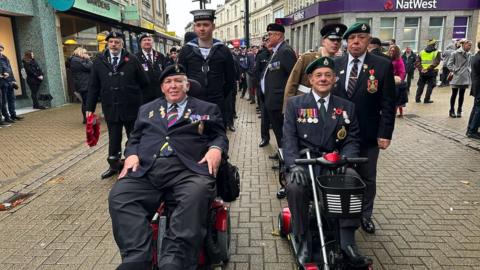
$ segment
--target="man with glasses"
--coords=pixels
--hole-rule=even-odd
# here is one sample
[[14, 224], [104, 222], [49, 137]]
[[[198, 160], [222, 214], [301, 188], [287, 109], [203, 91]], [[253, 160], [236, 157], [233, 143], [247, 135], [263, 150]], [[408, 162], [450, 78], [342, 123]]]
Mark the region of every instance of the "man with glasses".
[[321, 29], [322, 41], [322, 47], [316, 52], [310, 52], [302, 54], [300, 58], [297, 61], [288, 79], [285, 91], [284, 100], [283, 111], [285, 111], [288, 98], [309, 92], [311, 86], [309, 81], [305, 72], [306, 67], [315, 60], [323, 56], [334, 57], [340, 49], [342, 44], [342, 37], [347, 28], [344, 24], [337, 23], [339, 24], [327, 24]]
[[379, 154], [379, 149], [388, 149], [392, 136], [395, 120], [395, 86], [392, 66], [389, 60], [366, 51], [371, 39], [369, 25], [364, 23], [355, 23], [347, 29], [343, 37], [347, 42], [347, 55], [334, 60], [338, 79], [334, 94], [354, 102], [360, 129], [360, 157], [368, 157], [369, 162], [358, 166], [357, 171], [366, 184], [366, 190], [363, 215], [361, 224], [364, 231], [373, 234], [375, 230], [375, 226], [372, 220], [373, 205], [376, 192], [377, 161]]

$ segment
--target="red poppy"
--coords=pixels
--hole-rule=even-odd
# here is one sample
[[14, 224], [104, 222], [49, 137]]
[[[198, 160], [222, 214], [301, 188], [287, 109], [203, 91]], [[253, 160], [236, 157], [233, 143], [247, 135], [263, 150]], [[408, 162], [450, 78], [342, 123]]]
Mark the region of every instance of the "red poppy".
[[335, 108], [334, 110], [336, 115], [342, 115], [343, 111], [341, 108]]
[[128, 56], [127, 58], [126, 56], [124, 59], [125, 62], [128, 62], [129, 60]]

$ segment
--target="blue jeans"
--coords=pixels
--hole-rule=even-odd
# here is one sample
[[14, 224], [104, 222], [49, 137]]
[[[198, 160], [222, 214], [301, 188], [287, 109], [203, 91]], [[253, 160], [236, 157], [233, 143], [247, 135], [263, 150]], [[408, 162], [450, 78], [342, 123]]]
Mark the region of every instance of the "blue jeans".
[[472, 134], [477, 133], [480, 126], [480, 96], [476, 97], [475, 97], [473, 106], [469, 120], [468, 124], [467, 133], [471, 133]]
[[[2, 101], [3, 99], [1, 111], [2, 109], [2, 114], [5, 118], [6, 119], [11, 118], [15, 118], [16, 117], [15, 104], [15, 96], [13, 87], [10, 85], [4, 85], [2, 88]], [[8, 105], [8, 109], [7, 111], [7, 107]]]

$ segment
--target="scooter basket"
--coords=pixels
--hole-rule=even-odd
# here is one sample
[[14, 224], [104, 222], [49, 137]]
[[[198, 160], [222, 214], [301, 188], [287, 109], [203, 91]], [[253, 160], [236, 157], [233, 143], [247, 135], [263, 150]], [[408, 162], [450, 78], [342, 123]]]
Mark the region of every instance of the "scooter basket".
[[343, 175], [325, 175], [317, 177], [317, 181], [320, 189], [322, 203], [321, 207], [324, 215], [331, 218], [358, 218], [362, 216], [363, 204], [365, 187], [365, 183], [359, 178], [355, 176]]

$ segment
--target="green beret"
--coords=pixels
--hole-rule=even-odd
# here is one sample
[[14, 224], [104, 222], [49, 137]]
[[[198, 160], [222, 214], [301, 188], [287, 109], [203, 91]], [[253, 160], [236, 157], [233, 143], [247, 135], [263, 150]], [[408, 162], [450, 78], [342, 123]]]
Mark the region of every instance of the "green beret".
[[361, 23], [357, 22], [350, 26], [346, 31], [343, 36], [343, 39], [348, 39], [349, 35], [355, 33], [370, 33], [370, 27], [369, 25], [365, 23]]
[[317, 58], [316, 60], [309, 64], [305, 70], [306, 75], [307, 74], [311, 74], [315, 70], [318, 68], [327, 67], [333, 69], [331, 70], [335, 70], [334, 60], [332, 58], [328, 57], [319, 57], [321, 58]]

